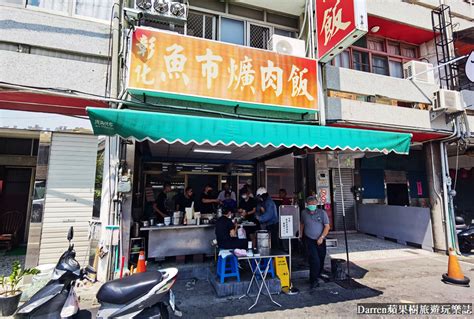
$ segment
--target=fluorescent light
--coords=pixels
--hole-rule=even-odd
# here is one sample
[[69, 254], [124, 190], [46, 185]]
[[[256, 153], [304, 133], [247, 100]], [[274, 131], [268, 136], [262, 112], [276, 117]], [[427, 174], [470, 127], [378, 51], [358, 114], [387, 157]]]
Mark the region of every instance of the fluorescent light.
[[193, 152], [200, 153], [205, 153], [222, 154], [231, 154], [232, 152], [228, 150], [224, 150], [206, 149], [194, 149]]

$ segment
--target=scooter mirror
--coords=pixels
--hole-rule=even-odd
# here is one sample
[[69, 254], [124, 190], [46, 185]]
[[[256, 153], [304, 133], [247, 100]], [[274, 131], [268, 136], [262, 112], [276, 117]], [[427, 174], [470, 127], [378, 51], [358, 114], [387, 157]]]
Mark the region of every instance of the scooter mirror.
[[73, 239], [74, 231], [72, 225], [69, 229], [67, 237], [68, 241], [71, 241]]

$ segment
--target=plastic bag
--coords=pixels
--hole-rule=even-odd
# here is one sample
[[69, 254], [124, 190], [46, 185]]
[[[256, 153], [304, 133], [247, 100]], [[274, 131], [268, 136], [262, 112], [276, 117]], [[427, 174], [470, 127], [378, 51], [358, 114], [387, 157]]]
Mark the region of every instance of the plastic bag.
[[74, 287], [71, 287], [69, 294], [63, 307], [60, 314], [61, 318], [70, 317], [77, 313], [79, 309], [79, 305], [76, 293], [75, 292]]
[[240, 228], [238, 230], [238, 238], [241, 239], [246, 239], [246, 232], [244, 228], [242, 227], [244, 226], [240, 226]]

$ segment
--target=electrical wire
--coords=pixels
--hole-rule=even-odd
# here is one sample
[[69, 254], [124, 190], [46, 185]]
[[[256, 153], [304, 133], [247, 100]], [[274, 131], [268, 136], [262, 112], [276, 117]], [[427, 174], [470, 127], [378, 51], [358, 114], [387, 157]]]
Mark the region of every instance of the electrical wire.
[[459, 160], [459, 147], [460, 149], [459, 140], [457, 143], [456, 161], [455, 175], [454, 184], [454, 190], [456, 190], [457, 180], [458, 176]]

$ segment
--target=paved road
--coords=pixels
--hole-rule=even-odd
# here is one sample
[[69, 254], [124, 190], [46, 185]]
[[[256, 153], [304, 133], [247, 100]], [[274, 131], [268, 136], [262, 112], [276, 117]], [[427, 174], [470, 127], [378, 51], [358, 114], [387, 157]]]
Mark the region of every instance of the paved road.
[[[469, 288], [447, 285], [441, 282], [441, 274], [447, 271], [447, 257], [437, 254], [396, 244], [390, 243], [386, 249], [381, 248], [375, 251], [368, 250], [355, 255], [352, 271], [357, 279], [364, 287], [359, 289], [345, 289], [332, 282], [326, 283], [316, 290], [310, 291], [305, 280], [299, 280], [294, 283], [301, 291], [300, 295], [293, 296], [279, 295], [274, 298], [284, 306], [279, 308], [269, 303], [267, 297], [263, 296], [263, 301], [248, 313], [247, 308], [254, 302], [246, 298], [241, 300], [235, 299], [219, 299], [214, 297], [213, 289], [207, 281], [197, 281], [195, 285], [187, 286], [185, 281], [178, 282], [174, 289], [184, 314], [184, 318], [213, 318], [217, 317], [236, 318], [290, 318], [341, 317], [352, 318], [356, 317], [356, 305], [361, 302], [412, 303], [436, 303], [467, 302], [472, 303], [474, 299], [474, 287]], [[474, 265], [472, 259], [467, 259], [468, 262], [461, 262], [462, 269], [467, 276], [474, 280]]]

